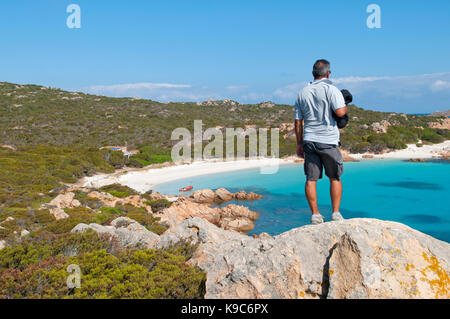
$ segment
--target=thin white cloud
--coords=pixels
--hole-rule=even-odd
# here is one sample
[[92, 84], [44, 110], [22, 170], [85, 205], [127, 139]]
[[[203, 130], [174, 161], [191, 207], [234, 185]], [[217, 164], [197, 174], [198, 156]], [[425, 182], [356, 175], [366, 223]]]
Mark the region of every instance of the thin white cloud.
[[439, 91], [446, 90], [450, 90], [450, 83], [449, 81], [437, 80], [431, 85], [431, 89], [436, 92]]
[[[440, 109], [450, 109], [450, 71], [440, 73], [403, 76], [371, 76], [367, 77], [355, 76], [344, 77], [332, 79], [337, 87], [349, 89], [353, 94], [355, 104], [368, 109], [423, 113]], [[212, 87], [205, 85], [200, 85], [165, 83], [153, 83], [149, 82], [107, 85], [95, 85], [80, 90], [84, 92], [115, 97], [139, 97], [163, 102], [172, 101], [203, 101], [209, 99], [219, 100], [230, 99], [243, 103], [257, 103], [270, 100], [279, 103], [293, 104], [298, 93], [309, 81], [303, 81], [286, 85], [275, 89], [261, 88], [248, 85], [230, 85], [222, 87]]]
[[150, 90], [163, 89], [186, 88], [190, 88], [192, 85], [182, 84], [160, 83], [155, 83], [143, 82], [141, 83], [118, 84], [112, 85], [101, 85], [93, 86], [86, 88], [87, 91], [96, 92], [108, 92], [120, 94], [125, 93], [129, 91], [136, 90]]
[[[356, 93], [362, 93], [366, 91], [378, 92], [384, 96], [392, 96], [408, 98], [415, 98], [424, 94], [431, 88], [434, 91], [450, 89], [450, 82], [441, 79], [450, 78], [450, 72], [444, 72], [440, 73], [415, 75], [409, 76], [393, 76], [371, 77], [364, 77], [354, 76], [331, 79], [336, 86], [351, 89]], [[282, 99], [294, 99], [298, 93], [308, 82], [307, 81], [290, 84], [273, 91], [275, 96]]]
[[226, 87], [226, 89], [232, 91], [236, 91], [243, 90], [249, 88], [249, 86], [245, 85], [230, 85]]

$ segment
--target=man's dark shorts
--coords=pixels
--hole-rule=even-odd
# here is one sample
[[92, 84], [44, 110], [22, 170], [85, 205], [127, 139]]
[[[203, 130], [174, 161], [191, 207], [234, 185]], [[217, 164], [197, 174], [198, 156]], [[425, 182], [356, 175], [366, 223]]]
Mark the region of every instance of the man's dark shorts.
[[303, 148], [305, 156], [304, 169], [308, 181], [316, 181], [322, 178], [322, 172], [324, 167], [326, 176], [330, 178], [339, 180], [341, 175], [343, 174], [343, 160], [341, 152], [338, 149], [336, 145], [326, 144], [316, 142], [304, 141]]

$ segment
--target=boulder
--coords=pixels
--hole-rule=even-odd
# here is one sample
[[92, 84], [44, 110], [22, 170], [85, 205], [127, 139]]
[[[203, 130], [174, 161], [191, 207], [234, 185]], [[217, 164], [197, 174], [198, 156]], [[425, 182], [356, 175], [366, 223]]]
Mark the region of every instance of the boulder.
[[73, 192], [68, 192], [66, 193], [57, 195], [54, 199], [47, 204], [49, 206], [57, 208], [71, 208], [81, 206], [81, 204], [78, 200], [74, 199], [75, 195]]
[[214, 224], [218, 224], [220, 217], [219, 212], [221, 211], [217, 208], [212, 208], [207, 205], [194, 202], [189, 200], [185, 197], [180, 196], [177, 201], [173, 202], [171, 206], [160, 211], [154, 214], [155, 216], [160, 218], [160, 222], [166, 225], [171, 228], [174, 227], [182, 222], [187, 219], [195, 217], [199, 217], [204, 219]]
[[233, 194], [228, 191], [228, 190], [224, 188], [220, 188], [215, 191], [215, 202], [220, 203], [226, 202], [229, 201], [233, 198]]
[[5, 220], [0, 223], [10, 222], [8, 221], [14, 221], [15, 220], [12, 216], [8, 216]]
[[71, 232], [76, 233], [81, 233], [86, 231], [91, 228], [99, 234], [107, 235], [115, 238], [122, 247], [145, 248], [153, 248], [159, 240], [159, 236], [156, 234], [146, 229], [146, 228], [135, 221], [127, 217], [119, 217], [112, 221], [110, 226], [105, 226], [93, 223], [88, 225], [83, 223], [81, 223], [74, 227]]
[[0, 250], [6, 247], [7, 245], [6, 246], [6, 241], [4, 240], [0, 240]]
[[52, 214], [56, 219], [57, 220], [68, 218], [70, 216], [61, 208], [52, 208], [50, 209], [49, 210], [50, 214]]
[[410, 157], [409, 162], [427, 162], [427, 159], [423, 158], [411, 158]]
[[207, 272], [206, 291], [205, 298], [402, 298], [450, 298], [450, 244], [431, 237], [402, 224], [398, 223], [373, 219], [353, 219], [299, 227], [274, 237], [266, 236], [255, 238], [221, 229], [200, 218], [192, 218], [185, 221], [162, 235], [157, 246], [163, 248], [185, 240], [200, 244], [188, 264], [199, 266]]
[[28, 230], [24, 229], [22, 231], [21, 229], [20, 236], [23, 237], [24, 237], [30, 234], [30, 232]]
[[390, 122], [386, 120], [382, 120], [381, 122], [375, 122], [371, 124], [371, 129], [375, 132], [379, 134], [382, 133], [386, 133], [388, 129], [389, 126], [391, 126], [391, 124]]
[[216, 194], [210, 189], [203, 189], [201, 190], [197, 190], [193, 192], [190, 196], [190, 197], [194, 202], [198, 203], [202, 203], [211, 204], [214, 202]]
[[357, 162], [358, 160], [351, 156], [350, 155], [348, 151], [342, 149], [340, 150], [343, 158], [344, 163], [345, 162]]
[[262, 197], [262, 196], [253, 192], [248, 193], [243, 190], [233, 194], [233, 197], [238, 200], [252, 200], [261, 199]]
[[254, 225], [254, 221], [258, 218], [258, 214], [243, 206], [231, 204], [221, 209], [217, 207], [213, 208], [205, 204], [201, 204], [193, 202], [185, 197], [181, 197], [169, 207], [162, 210], [154, 214], [155, 216], [160, 218], [160, 222], [172, 229], [187, 219], [195, 217], [199, 217], [219, 227], [231, 230], [244, 232], [253, 229]]
[[247, 208], [248, 207], [232, 204], [225, 206], [221, 209], [220, 214], [221, 218], [227, 218], [240, 217], [249, 219], [253, 221], [257, 220], [259, 216], [258, 213], [254, 212]]
[[427, 126], [430, 128], [445, 129], [450, 130], [450, 118], [443, 118], [445, 119], [440, 119], [436, 122], [431, 122], [427, 123]]

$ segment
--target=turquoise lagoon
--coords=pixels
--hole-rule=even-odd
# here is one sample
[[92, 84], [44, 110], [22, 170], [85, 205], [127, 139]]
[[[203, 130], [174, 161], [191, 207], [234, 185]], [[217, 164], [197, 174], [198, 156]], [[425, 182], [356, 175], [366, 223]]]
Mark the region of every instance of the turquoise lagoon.
[[[341, 212], [345, 218], [373, 218], [400, 222], [439, 239], [450, 242], [450, 173], [450, 162], [436, 160], [425, 163], [416, 163], [400, 160], [367, 160], [360, 162], [351, 162], [345, 163], [343, 179], [344, 190], [341, 208]], [[310, 223], [310, 213], [304, 193], [305, 177], [303, 171], [303, 164], [289, 164], [280, 166], [279, 171], [272, 175], [261, 175], [259, 168], [199, 176], [158, 185], [155, 190], [165, 194], [179, 194], [178, 189], [183, 186], [193, 185], [195, 190], [206, 188], [214, 189], [224, 187], [233, 192], [238, 190], [253, 191], [262, 195], [264, 199], [253, 201], [244, 201], [238, 202], [261, 214], [250, 234], [265, 232], [274, 235]], [[318, 200], [320, 211], [327, 221], [331, 219], [331, 205], [329, 197], [329, 180], [324, 178], [318, 182]]]

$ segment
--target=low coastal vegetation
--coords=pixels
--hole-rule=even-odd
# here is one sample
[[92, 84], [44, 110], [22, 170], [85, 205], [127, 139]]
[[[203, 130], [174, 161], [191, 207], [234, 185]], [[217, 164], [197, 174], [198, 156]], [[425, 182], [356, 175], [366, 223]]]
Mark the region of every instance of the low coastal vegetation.
[[[205, 274], [196, 268], [187, 266], [185, 262], [190, 258], [191, 248], [181, 246], [167, 250], [144, 249], [146, 250], [120, 249], [114, 241], [100, 237], [93, 231], [89, 231], [82, 234], [63, 234], [58, 236], [47, 234], [34, 235], [30, 238], [17, 245], [0, 250], [0, 298], [184, 298], [203, 298], [204, 292]], [[79, 265], [83, 281], [80, 288], [68, 288], [66, 281], [68, 276], [67, 269], [69, 265]]]
[[[293, 107], [289, 105], [276, 105], [270, 102], [248, 105], [243, 105], [233, 101], [209, 101], [202, 103], [165, 103], [133, 98], [109, 98], [32, 85], [20, 85], [0, 82], [0, 222], [0, 255], [0, 298], [201, 298], [204, 294], [205, 273], [187, 264], [192, 248], [186, 245], [168, 249], [126, 249], [95, 233], [72, 234], [71, 230], [80, 223], [106, 225], [116, 218], [124, 216], [131, 218], [151, 232], [160, 235], [167, 229], [154, 214], [172, 205], [168, 200], [147, 194], [139, 194], [149, 208], [124, 202], [109, 206], [88, 192], [96, 191], [124, 200], [138, 194], [132, 189], [117, 184], [103, 187], [97, 190], [75, 191], [75, 199], [80, 205], [64, 208], [60, 213], [68, 216], [57, 219], [45, 205], [78, 179], [98, 173], [110, 173], [125, 167], [141, 167], [171, 161], [170, 151], [175, 142], [170, 140], [172, 130], [182, 125], [193, 132], [193, 121], [201, 118], [205, 127], [256, 127], [280, 127], [280, 157], [295, 154], [296, 145], [292, 122]], [[406, 144], [415, 143], [421, 145], [441, 142], [450, 138], [450, 131], [442, 125], [443, 117], [412, 115], [368, 111], [352, 105], [350, 109], [350, 123], [341, 133], [342, 147], [351, 152], [380, 152], [405, 148]], [[70, 263], [79, 265], [83, 273], [82, 289], [67, 289], [67, 267]], [[102, 147], [123, 144], [139, 151], [126, 157], [123, 152]]]

